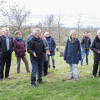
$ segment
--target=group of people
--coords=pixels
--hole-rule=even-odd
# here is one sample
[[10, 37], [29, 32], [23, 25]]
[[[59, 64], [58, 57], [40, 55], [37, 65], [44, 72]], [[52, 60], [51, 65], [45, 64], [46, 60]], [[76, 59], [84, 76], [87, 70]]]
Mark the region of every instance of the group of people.
[[[48, 74], [48, 66], [50, 69], [50, 57], [51, 55], [53, 69], [54, 67], [55, 69], [55, 61], [54, 57], [55, 53], [56, 44], [53, 38], [49, 34], [49, 32], [45, 32], [45, 37], [44, 37], [39, 28], [32, 28], [31, 31], [32, 33], [28, 37], [25, 44], [22, 38], [22, 35], [20, 31], [16, 31], [15, 33], [15, 37], [14, 39], [10, 36], [9, 35], [9, 28], [5, 27], [2, 30], [2, 34], [0, 37], [0, 80], [1, 82], [4, 77], [3, 73], [4, 71], [4, 66], [6, 62], [5, 75], [5, 79], [12, 79], [10, 78], [9, 78], [9, 74], [11, 63], [11, 57], [13, 50], [15, 53], [15, 54], [17, 61], [17, 73], [20, 73], [20, 68], [21, 58], [25, 64], [27, 73], [31, 72], [30, 71], [28, 61], [26, 57], [26, 51], [30, 54], [30, 58], [32, 66], [31, 79], [31, 86], [33, 87], [37, 87], [36, 82], [36, 72], [38, 72], [38, 77], [37, 82], [39, 83], [43, 83], [42, 79], [42, 75], [43, 71], [45, 76], [46, 75]], [[86, 53], [86, 63], [88, 66], [88, 58], [90, 48], [94, 53], [94, 57], [93, 72], [93, 78], [95, 78], [97, 73], [99, 61], [100, 61], [100, 30], [97, 31], [97, 35], [91, 45], [91, 39], [90, 39], [87, 31], [84, 32], [84, 35], [80, 43], [79, 39], [76, 37], [76, 33], [75, 30], [71, 30], [70, 32], [70, 36], [67, 41], [65, 46], [64, 55], [64, 59], [69, 65], [69, 69], [70, 75], [69, 80], [73, 79], [74, 78], [73, 71], [73, 66], [74, 64], [75, 78], [78, 82], [79, 79], [78, 68], [79, 59], [81, 61], [80, 64], [83, 65], [83, 60]], [[100, 75], [100, 70], [99, 72], [99, 77]], [[81, 49], [82, 46], [82, 51]]]
[[29, 35], [27, 39], [26, 44], [24, 42], [22, 38], [22, 35], [20, 31], [16, 31], [15, 33], [15, 37], [14, 39], [10, 36], [9, 35], [9, 28], [5, 27], [3, 28], [2, 29], [2, 33], [0, 37], [0, 80], [1, 82], [4, 77], [4, 66], [6, 62], [5, 75], [5, 79], [12, 79], [10, 78], [9, 78], [9, 74], [11, 63], [11, 57], [13, 50], [15, 53], [15, 54], [17, 61], [17, 73], [20, 73], [20, 68], [21, 58], [25, 64], [27, 73], [29, 73], [30, 72], [29, 67], [28, 61], [26, 57], [26, 53], [25, 53], [27, 50], [30, 55], [30, 59], [32, 64], [31, 81], [31, 86], [36, 87], [36, 82], [35, 84], [36, 78], [36, 73], [38, 70], [38, 80], [36, 80], [40, 83], [44, 83], [42, 81], [42, 73], [43, 71], [45, 76], [46, 75], [48, 74], [48, 66], [50, 69], [50, 55], [52, 59], [52, 64], [54, 69], [55, 67], [55, 61], [54, 57], [55, 53], [56, 44], [54, 40], [49, 34], [49, 32], [45, 32], [45, 37], [43, 37], [43, 34], [42, 34], [40, 29], [38, 28], [32, 28], [32, 32], [31, 35]]
[[[88, 65], [88, 60], [89, 50], [91, 49], [93, 51], [94, 57], [93, 72], [93, 78], [96, 78], [97, 70], [98, 72], [98, 67], [100, 59], [100, 28], [97, 32], [97, 36], [94, 38], [92, 43], [91, 44], [91, 39], [90, 39], [87, 31], [85, 31], [83, 37], [80, 44], [80, 40], [79, 42], [78, 38], [76, 38], [76, 34], [75, 30], [71, 30], [70, 32], [70, 36], [67, 41], [65, 47], [64, 56], [64, 60], [67, 61], [65, 62], [69, 64], [69, 69], [70, 75], [69, 80], [73, 79], [74, 75], [73, 77], [73, 67], [72, 67], [74, 64], [75, 78], [78, 82], [79, 79], [78, 68], [79, 59], [80, 61], [80, 65], [83, 65], [83, 60], [86, 53], [86, 65]], [[100, 75], [100, 70], [99, 72], [99, 77]], [[82, 46], [82, 51], [81, 49]]]

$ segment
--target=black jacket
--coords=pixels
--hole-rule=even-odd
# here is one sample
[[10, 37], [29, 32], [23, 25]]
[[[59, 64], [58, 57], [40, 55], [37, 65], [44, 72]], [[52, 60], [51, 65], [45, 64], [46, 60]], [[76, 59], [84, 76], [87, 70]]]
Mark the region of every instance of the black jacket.
[[82, 50], [83, 49], [89, 49], [91, 44], [91, 39], [88, 37], [83, 37], [81, 41]]
[[99, 41], [98, 36], [96, 36], [91, 45], [91, 49], [94, 53], [94, 60], [96, 60], [100, 61], [100, 54], [98, 54], [98, 50], [100, 50], [100, 39]]
[[[0, 35], [0, 54], [7, 55], [7, 49], [6, 42], [6, 38], [3, 34], [1, 37]], [[9, 48], [9, 52], [12, 53], [14, 49], [14, 47], [13, 38], [9, 36], [9, 46], [10, 44]]]
[[[28, 45], [27, 50], [29, 54], [30, 52], [30, 56], [31, 60], [34, 60], [43, 59], [43, 52], [46, 52], [44, 44], [42, 39], [34, 37], [28, 42]], [[34, 57], [33, 52], [35, 52], [37, 56], [38, 57]]]

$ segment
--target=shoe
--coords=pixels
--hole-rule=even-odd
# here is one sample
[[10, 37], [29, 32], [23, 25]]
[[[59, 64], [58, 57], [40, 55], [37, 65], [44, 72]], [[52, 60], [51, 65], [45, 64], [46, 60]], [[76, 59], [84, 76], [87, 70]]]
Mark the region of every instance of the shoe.
[[40, 81], [37, 83], [44, 84], [44, 82], [42, 81]]
[[4, 78], [7, 79], [12, 80], [12, 78], [6, 77]]
[[37, 87], [36, 82], [35, 84], [31, 84], [32, 87]]
[[55, 66], [52, 67], [55, 68]]
[[72, 77], [68, 78], [68, 80], [70, 80], [74, 78], [75, 77]]
[[94, 76], [93, 74], [93, 78], [96, 78], [95, 74]]
[[79, 78], [76, 78], [76, 81], [79, 81]]
[[2, 81], [2, 78], [0, 78], [0, 81]]
[[49, 65], [48, 67], [50, 68], [52, 66]]
[[27, 71], [27, 73], [30, 73], [30, 71]]

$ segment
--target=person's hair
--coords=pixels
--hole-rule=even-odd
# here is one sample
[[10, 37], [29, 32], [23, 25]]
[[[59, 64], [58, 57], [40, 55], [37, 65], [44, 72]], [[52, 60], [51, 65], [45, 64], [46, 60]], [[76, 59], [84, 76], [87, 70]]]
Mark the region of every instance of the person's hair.
[[16, 35], [21, 34], [21, 32], [20, 31], [16, 31], [15, 34]]
[[33, 34], [37, 33], [39, 30], [41, 33], [41, 29], [37, 28], [34, 28], [33, 30]]
[[88, 31], [86, 31], [83, 33], [87, 32], [88, 34]]
[[97, 32], [97, 36], [100, 31], [100, 28]]
[[45, 32], [44, 36], [45, 34], [45, 37], [48, 33], [49, 35], [49, 32]]
[[9, 28], [7, 27], [2, 28], [2, 31], [5, 32], [5, 30], [9, 30]]

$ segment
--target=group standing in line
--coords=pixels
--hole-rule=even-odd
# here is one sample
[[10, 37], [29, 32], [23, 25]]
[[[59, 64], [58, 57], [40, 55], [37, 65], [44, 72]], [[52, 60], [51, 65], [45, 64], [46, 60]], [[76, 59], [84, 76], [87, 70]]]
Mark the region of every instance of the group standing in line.
[[[2, 28], [2, 33], [0, 37], [0, 81], [2, 81], [4, 77], [3, 71], [4, 73], [4, 66], [6, 62], [5, 75], [5, 79], [12, 79], [10, 78], [9, 78], [9, 74], [11, 63], [11, 57], [13, 50], [15, 53], [15, 54], [17, 61], [17, 73], [20, 73], [20, 68], [21, 58], [25, 64], [26, 69], [27, 73], [30, 72], [29, 67], [28, 61], [26, 57], [26, 51], [30, 54], [30, 58], [32, 66], [31, 79], [31, 86], [36, 87], [37, 87], [36, 82], [36, 73], [38, 70], [38, 77], [37, 82], [39, 83], [43, 83], [42, 78], [42, 73], [43, 71], [45, 76], [46, 75], [48, 74], [48, 66], [49, 68], [51, 67], [50, 62], [50, 57], [51, 55], [53, 69], [54, 68], [56, 68], [55, 65], [55, 57], [54, 59], [56, 45], [55, 41], [52, 36], [49, 35], [49, 32], [45, 32], [45, 39], [43, 36], [40, 29], [38, 28], [32, 28], [31, 31], [32, 33], [28, 37], [25, 44], [22, 38], [21, 37], [21, 33], [20, 31], [16, 31], [15, 34], [15, 38], [13, 39], [9, 34], [9, 28], [6, 27]], [[97, 31], [97, 36], [96, 36], [91, 45], [91, 39], [90, 39], [87, 31], [84, 32], [84, 35], [81, 41], [81, 43], [76, 36], [76, 34], [75, 30], [71, 30], [70, 32], [70, 36], [67, 41], [65, 46], [64, 55], [64, 60], [69, 64], [69, 68], [70, 76], [68, 79], [70, 80], [74, 78], [73, 71], [73, 66], [74, 64], [75, 78], [78, 82], [79, 78], [78, 67], [78, 64], [80, 60], [80, 65], [83, 65], [83, 60], [86, 53], [86, 63], [88, 66], [88, 57], [90, 48], [93, 51], [94, 55], [93, 74], [93, 78], [95, 78], [97, 73], [99, 61], [100, 61], [100, 30]], [[100, 75], [100, 70], [99, 72], [99, 77]], [[82, 51], [81, 49], [82, 46]]]

